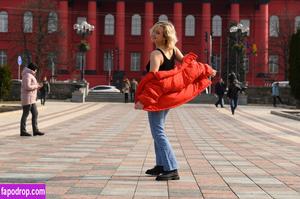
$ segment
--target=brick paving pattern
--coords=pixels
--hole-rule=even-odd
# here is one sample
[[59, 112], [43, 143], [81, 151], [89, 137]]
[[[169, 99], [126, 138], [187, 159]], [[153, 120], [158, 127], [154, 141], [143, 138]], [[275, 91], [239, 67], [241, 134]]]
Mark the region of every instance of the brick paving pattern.
[[[43, 137], [19, 137], [19, 129], [20, 111], [0, 113], [0, 183], [46, 183], [47, 198], [60, 199], [76, 198], [85, 199], [177, 199], [192, 198], [213, 199], [233, 199], [237, 198], [246, 199], [300, 199], [300, 122], [270, 114], [271, 107], [247, 106], [239, 106], [236, 115], [232, 116], [228, 107], [216, 109], [213, 105], [199, 105], [189, 104], [170, 110], [166, 123], [166, 131], [174, 149], [180, 166], [179, 170], [181, 179], [177, 181], [157, 182], [154, 177], [144, 175], [145, 170], [154, 166], [154, 149], [147, 118], [146, 112], [133, 110], [133, 104], [109, 103], [87, 103], [81, 104], [62, 102], [49, 102], [43, 107], [39, 106], [39, 125], [41, 130], [47, 133]], [[30, 129], [30, 119], [28, 119], [28, 129]]]

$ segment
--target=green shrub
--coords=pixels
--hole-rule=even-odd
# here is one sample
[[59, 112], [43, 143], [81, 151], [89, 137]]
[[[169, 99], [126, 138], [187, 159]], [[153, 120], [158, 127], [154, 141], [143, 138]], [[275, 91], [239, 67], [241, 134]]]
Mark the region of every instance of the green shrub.
[[3, 65], [5, 66], [0, 66], [0, 99], [4, 99], [3, 98], [7, 97], [10, 91], [11, 83], [11, 75], [12, 77], [10, 69], [7, 65]]

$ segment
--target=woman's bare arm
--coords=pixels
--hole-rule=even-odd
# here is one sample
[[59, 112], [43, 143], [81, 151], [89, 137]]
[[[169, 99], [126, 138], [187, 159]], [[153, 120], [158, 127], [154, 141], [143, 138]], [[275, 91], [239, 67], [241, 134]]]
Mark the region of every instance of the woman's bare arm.
[[162, 63], [163, 59], [162, 54], [157, 50], [155, 50], [151, 52], [150, 59], [150, 68], [149, 72], [155, 72], [159, 71], [159, 68]]
[[181, 51], [176, 47], [174, 48], [175, 52], [175, 56], [177, 61], [182, 62], [183, 57], [184, 57]]

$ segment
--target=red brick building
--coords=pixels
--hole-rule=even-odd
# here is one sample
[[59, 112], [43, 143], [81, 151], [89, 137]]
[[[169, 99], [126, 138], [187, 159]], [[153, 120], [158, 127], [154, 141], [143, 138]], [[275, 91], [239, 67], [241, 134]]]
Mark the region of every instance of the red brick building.
[[[207, 62], [212, 55], [212, 64], [222, 75], [228, 73], [228, 35], [230, 22], [240, 23], [250, 28], [246, 39], [247, 43], [247, 51], [252, 52], [256, 50], [256, 54], [247, 52], [243, 66], [246, 71], [246, 79], [249, 85], [263, 85], [275, 80], [286, 80], [287, 69], [286, 56], [283, 56], [285, 50], [288, 45], [286, 35], [291, 35], [300, 25], [300, 0], [255, 0], [251, 1], [235, 0], [68, 0], [51, 0], [55, 5], [55, 11], [49, 11], [48, 15], [53, 17], [57, 23], [52, 23], [52, 32], [59, 28], [64, 34], [58, 38], [57, 43], [60, 49], [60, 54], [52, 59], [51, 66], [45, 72], [49, 77], [53, 71], [58, 80], [78, 78], [82, 61], [85, 66], [85, 79], [92, 85], [109, 83], [109, 75], [140, 79], [144, 71], [149, 58], [149, 54], [153, 48], [149, 35], [149, 30], [154, 23], [159, 20], [168, 20], [173, 23], [177, 31], [178, 41], [177, 46], [185, 53], [192, 51], [199, 55], [199, 61]], [[17, 24], [24, 26], [25, 18], [33, 22], [25, 24], [32, 30], [27, 34], [35, 34], [36, 16], [21, 6], [26, 0], [0, 1], [0, 64], [8, 64], [12, 69], [14, 78], [18, 78], [18, 71], [17, 56], [22, 54], [22, 46], [15, 48], [17, 41], [10, 39], [11, 34], [18, 34], [12, 31]], [[80, 37], [73, 29], [73, 25], [85, 20], [96, 28], [86, 39], [90, 46], [90, 50], [85, 54], [78, 52], [77, 46], [80, 41]], [[212, 41], [208, 38], [212, 34]]]

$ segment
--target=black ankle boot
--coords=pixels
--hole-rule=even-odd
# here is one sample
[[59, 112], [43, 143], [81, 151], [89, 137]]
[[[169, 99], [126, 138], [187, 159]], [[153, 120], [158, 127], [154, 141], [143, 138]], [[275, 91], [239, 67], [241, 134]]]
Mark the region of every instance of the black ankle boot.
[[156, 180], [159, 181], [176, 180], [179, 180], [180, 179], [177, 169], [176, 170], [168, 171], [163, 172], [162, 174], [156, 177]]
[[34, 132], [33, 135], [36, 136], [43, 136], [45, 134], [39, 131], [36, 132]]
[[32, 135], [26, 132], [22, 132], [21, 131], [20, 136], [30, 136]]
[[145, 173], [150, 175], [157, 176], [162, 173], [164, 172], [163, 167], [164, 166], [155, 166], [154, 168], [150, 169], [148, 169]]

